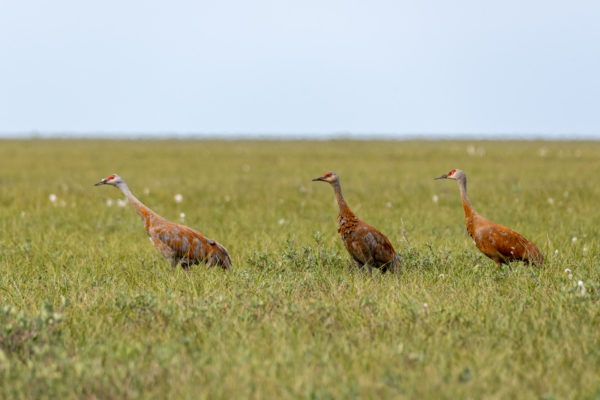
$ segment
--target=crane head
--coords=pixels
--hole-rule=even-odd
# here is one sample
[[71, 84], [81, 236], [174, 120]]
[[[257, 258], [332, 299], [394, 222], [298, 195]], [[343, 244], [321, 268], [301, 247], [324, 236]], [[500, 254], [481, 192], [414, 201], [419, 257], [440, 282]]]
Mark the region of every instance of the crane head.
[[463, 171], [459, 169], [453, 169], [446, 174], [445, 174], [438, 177], [434, 178], [434, 180], [443, 179], [449, 179], [456, 180], [465, 175]]
[[333, 183], [337, 182], [339, 179], [338, 175], [334, 172], [330, 172], [332, 171], [326, 173], [321, 177], [317, 177], [319, 178], [312, 179], [312, 181], [322, 181], [330, 183], [330, 184]]
[[94, 185], [95, 186], [106, 184], [115, 186], [123, 181], [121, 177], [115, 174], [112, 174], [102, 179], [99, 182]]

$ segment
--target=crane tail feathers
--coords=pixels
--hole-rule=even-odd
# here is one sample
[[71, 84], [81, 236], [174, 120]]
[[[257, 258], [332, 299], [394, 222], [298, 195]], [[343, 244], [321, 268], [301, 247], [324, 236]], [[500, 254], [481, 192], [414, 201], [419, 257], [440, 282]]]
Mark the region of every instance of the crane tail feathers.
[[225, 247], [215, 241], [215, 249], [211, 253], [207, 261], [207, 265], [211, 266], [220, 266], [224, 270], [229, 270], [232, 268], [232, 264], [230, 256], [228, 252]]
[[533, 243], [529, 243], [527, 247], [527, 257], [529, 262], [535, 265], [540, 267], [544, 265], [544, 258], [543, 256], [537, 247]]

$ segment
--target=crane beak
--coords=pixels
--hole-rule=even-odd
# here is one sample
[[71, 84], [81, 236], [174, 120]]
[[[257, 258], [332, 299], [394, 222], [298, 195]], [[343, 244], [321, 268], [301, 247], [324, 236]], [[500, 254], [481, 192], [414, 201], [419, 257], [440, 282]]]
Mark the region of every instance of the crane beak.
[[445, 174], [440, 176], [432, 179], [435, 179], [433, 180], [445, 179], [449, 176], [446, 174]]
[[102, 179], [102, 180], [95, 184], [94, 185], [94, 186], [98, 186], [106, 183], [106, 179]]
[[313, 181], [325, 181], [323, 177], [318, 177], [320, 178], [315, 178], [311, 180]]

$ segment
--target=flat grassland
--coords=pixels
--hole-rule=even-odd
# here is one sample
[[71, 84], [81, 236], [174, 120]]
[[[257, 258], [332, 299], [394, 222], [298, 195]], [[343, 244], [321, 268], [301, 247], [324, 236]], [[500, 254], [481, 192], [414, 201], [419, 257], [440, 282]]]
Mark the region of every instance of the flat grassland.
[[[545, 398], [598, 398], [600, 394], [600, 184], [600, 142], [398, 141], [197, 141], [3, 140], [0, 149], [0, 398], [188, 398], [192, 399], [337, 398]], [[235, 266], [230, 273], [197, 265], [189, 272], [173, 270], [148, 241], [141, 221], [116, 188], [92, 186], [110, 173], [120, 173], [140, 200], [166, 218], [185, 223], [228, 247]], [[363, 274], [353, 269], [336, 231], [337, 209], [330, 186], [310, 180], [329, 170], [339, 173], [346, 200], [357, 215], [386, 234], [402, 257], [403, 269], [400, 274]], [[493, 262], [480, 254], [466, 233], [457, 183], [431, 179], [459, 167], [467, 173], [471, 202], [480, 214], [518, 231], [537, 244], [547, 260], [541, 269], [518, 263], [499, 271]], [[577, 284], [581, 279], [586, 289], [583, 296]]]

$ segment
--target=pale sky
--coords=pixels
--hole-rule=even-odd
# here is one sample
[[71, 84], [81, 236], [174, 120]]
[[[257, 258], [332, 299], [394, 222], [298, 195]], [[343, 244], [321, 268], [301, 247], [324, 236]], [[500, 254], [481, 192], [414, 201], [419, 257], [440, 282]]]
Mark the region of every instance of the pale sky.
[[98, 133], [319, 134], [461, 134], [480, 135], [501, 134], [600, 137], [600, 1], [507, 0], [497, 1], [435, 0], [413, 1], [271, 0], [155, 1], [7, 0], [0, 2], [0, 134], [40, 132], [82, 134]]

